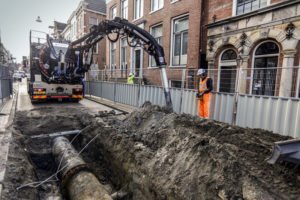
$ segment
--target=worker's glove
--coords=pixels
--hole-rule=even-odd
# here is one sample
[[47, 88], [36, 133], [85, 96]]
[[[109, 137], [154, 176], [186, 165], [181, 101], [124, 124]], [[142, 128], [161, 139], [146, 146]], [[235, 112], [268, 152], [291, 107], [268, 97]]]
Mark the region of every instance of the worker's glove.
[[199, 92], [196, 94], [197, 98], [202, 98], [204, 94], [204, 92]]

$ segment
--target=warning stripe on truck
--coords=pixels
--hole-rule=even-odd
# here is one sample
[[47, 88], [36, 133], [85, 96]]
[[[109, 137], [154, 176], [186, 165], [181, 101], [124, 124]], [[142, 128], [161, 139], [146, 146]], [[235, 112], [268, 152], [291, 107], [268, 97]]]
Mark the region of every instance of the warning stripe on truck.
[[81, 99], [84, 97], [81, 95], [72, 95], [72, 98]]
[[46, 99], [48, 97], [45, 95], [33, 95], [33, 99]]
[[53, 96], [49, 96], [49, 98], [61, 99], [64, 98], [70, 98], [70, 96], [64, 95], [57, 95]]

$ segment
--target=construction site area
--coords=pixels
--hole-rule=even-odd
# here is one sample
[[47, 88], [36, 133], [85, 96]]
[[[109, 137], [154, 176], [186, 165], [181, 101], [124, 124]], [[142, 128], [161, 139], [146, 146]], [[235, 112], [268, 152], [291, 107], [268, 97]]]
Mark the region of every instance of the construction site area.
[[[163, 1], [136, 1], [81, 0], [65, 24], [55, 21], [51, 35], [43, 30], [28, 29], [29, 47], [21, 65], [0, 42], [0, 200], [300, 200], [300, 39], [299, 16], [300, 0], [290, 1], [236, 1], [232, 2], [212, 1], [184, 0], [170, 1], [164, 8]], [[134, 19], [128, 18], [128, 9], [139, 9], [134, 11]], [[63, 9], [63, 1], [54, 3], [47, 2]], [[144, 11], [150, 14], [143, 18], [143, 7], [153, 9]], [[43, 9], [31, 10], [51, 10], [49, 6], [41, 5]], [[43, 23], [39, 15], [35, 22]], [[287, 13], [291, 13], [292, 18], [286, 19]], [[119, 6], [122, 16], [117, 16]], [[152, 19], [164, 20], [150, 23]], [[18, 49], [23, 43], [17, 43]]]
[[74, 200], [95, 199], [127, 199], [131, 200], [152, 199], [162, 200], [207, 199], [263, 199], [299, 199], [300, 191], [300, 166], [290, 162], [280, 161], [273, 165], [265, 162], [272, 154], [273, 142], [289, 140], [289, 137], [258, 129], [242, 128], [211, 120], [202, 119], [195, 116], [170, 112], [165, 108], [146, 103], [138, 109], [124, 108], [117, 104], [106, 106], [87, 99], [82, 100], [78, 103], [60, 103], [54, 102], [31, 104], [26, 88], [25, 82], [14, 84], [15, 90], [14, 98], [5, 105], [10, 107], [9, 112], [1, 117], [7, 117], [6, 129], [2, 135], [6, 135], [6, 140], [2, 140], [1, 149], [8, 145], [6, 163], [1, 163], [1, 170], [3, 178], [1, 199], [10, 200], [28, 199], [57, 200], [69, 199]]

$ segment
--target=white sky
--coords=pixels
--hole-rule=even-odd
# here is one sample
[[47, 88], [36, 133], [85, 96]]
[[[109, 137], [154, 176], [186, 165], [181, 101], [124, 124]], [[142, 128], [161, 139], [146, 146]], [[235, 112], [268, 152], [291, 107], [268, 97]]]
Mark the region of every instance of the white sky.
[[[49, 29], [48, 26], [53, 25], [54, 20], [66, 23], [73, 10], [75, 10], [80, 1], [81, 0], [0, 0], [0, 28], [1, 40], [5, 47], [17, 58], [17, 62], [21, 62], [23, 56], [29, 56], [29, 33], [30, 29], [42, 31], [49, 33]], [[40, 16], [43, 22], [41, 23], [36, 22], [37, 16]]]

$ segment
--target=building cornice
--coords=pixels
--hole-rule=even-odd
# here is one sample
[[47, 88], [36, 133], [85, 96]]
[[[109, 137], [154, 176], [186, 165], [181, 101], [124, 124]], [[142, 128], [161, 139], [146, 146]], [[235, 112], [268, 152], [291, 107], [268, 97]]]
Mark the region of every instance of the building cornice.
[[296, 16], [294, 17], [290, 17], [283, 20], [282, 19], [280, 20], [274, 21], [260, 25], [250, 27], [246, 28], [239, 29], [231, 31], [228, 31], [224, 33], [221, 33], [213, 35], [209, 35], [208, 37], [209, 39], [213, 39], [218, 38], [224, 36], [228, 36], [236, 34], [238, 34], [255, 30], [259, 29], [268, 28], [278, 25], [283, 24], [287, 24], [291, 22], [298, 21], [300, 20], [300, 16]]
[[243, 19], [259, 15], [284, 8], [300, 3], [300, 0], [295, 0], [293, 1], [286, 1], [268, 6], [251, 12], [236, 16], [233, 16], [229, 18], [212, 23], [208, 24], [207, 27], [208, 28], [212, 28], [234, 22], [239, 21]]
[[104, 13], [97, 11], [85, 8], [82, 10], [86, 11], [91, 12], [102, 15], [106, 16], [106, 13]]

